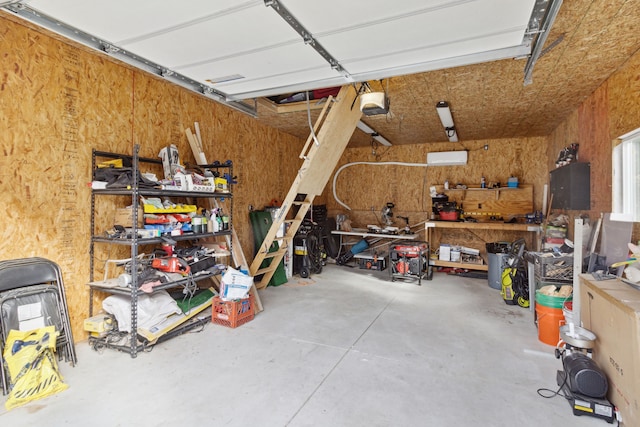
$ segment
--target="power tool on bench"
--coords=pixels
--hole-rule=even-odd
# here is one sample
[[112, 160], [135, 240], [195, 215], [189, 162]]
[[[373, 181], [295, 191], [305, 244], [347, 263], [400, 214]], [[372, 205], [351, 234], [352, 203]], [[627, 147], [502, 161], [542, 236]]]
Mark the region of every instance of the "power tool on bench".
[[186, 261], [178, 257], [173, 256], [171, 257], [156, 258], [152, 260], [152, 267], [161, 271], [171, 273], [179, 273], [185, 276], [190, 273], [190, 267]]
[[409, 225], [409, 219], [408, 217], [400, 216], [398, 214], [397, 218], [402, 219], [405, 221], [405, 226], [403, 230], [404, 234], [411, 234], [411, 229]]

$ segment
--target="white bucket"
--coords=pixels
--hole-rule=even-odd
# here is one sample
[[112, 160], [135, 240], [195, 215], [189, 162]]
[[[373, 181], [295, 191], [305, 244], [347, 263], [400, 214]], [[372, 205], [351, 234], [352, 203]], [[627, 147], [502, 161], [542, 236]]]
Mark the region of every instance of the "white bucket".
[[565, 301], [563, 304], [563, 308], [562, 308], [564, 316], [565, 322], [565, 324], [573, 324], [573, 318], [572, 301]]

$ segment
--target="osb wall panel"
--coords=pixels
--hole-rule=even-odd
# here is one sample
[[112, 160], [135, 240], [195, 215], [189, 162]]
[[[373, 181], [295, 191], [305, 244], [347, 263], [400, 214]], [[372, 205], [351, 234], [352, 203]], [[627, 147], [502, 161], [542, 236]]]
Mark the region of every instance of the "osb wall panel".
[[[0, 55], [2, 59], [2, 81], [0, 85], [0, 122], [3, 129], [0, 139], [3, 154], [0, 165], [1, 198], [6, 214], [2, 235], [1, 260], [37, 256], [49, 259], [59, 264], [63, 272], [71, 320], [77, 337], [87, 313], [88, 294], [84, 284], [89, 278], [89, 264], [86, 256], [89, 245], [90, 216], [88, 214], [91, 146], [116, 147], [122, 142], [110, 142], [111, 137], [105, 126], [128, 126], [130, 116], [117, 113], [121, 107], [129, 105], [130, 90], [121, 83], [131, 72], [113, 65], [96, 63], [87, 53], [64, 44], [53, 43], [46, 35], [0, 19]], [[103, 98], [112, 93], [113, 108], [105, 108]], [[98, 74], [94, 67], [103, 68]]]
[[[0, 125], [4, 129], [0, 136], [0, 145], [3, 155], [0, 162], [1, 203], [6, 206], [0, 260], [37, 256], [47, 258], [61, 265], [74, 335], [79, 340], [87, 337], [81, 326], [89, 311], [89, 293], [86, 284], [90, 275], [89, 259], [91, 206], [90, 190], [92, 149], [130, 154], [134, 144], [140, 144], [143, 157], [156, 157], [162, 148], [172, 143], [178, 146], [183, 163], [194, 161], [183, 130], [200, 122], [205, 150], [209, 161], [232, 159], [238, 182], [234, 189], [234, 224], [249, 262], [253, 255], [253, 240], [247, 213], [249, 204], [260, 209], [272, 199], [282, 200], [295, 176], [298, 167], [296, 160], [303, 141], [267, 128], [248, 116], [125, 65], [2, 13], [0, 18]], [[112, 225], [115, 208], [129, 205], [128, 197], [98, 197], [96, 203], [96, 233], [102, 233]], [[101, 278], [103, 260], [127, 255], [127, 248], [96, 245], [96, 279]], [[98, 295], [93, 303], [99, 304], [104, 295]], [[142, 247], [141, 251], [151, 252], [152, 247]]]
[[[615, 73], [575, 110], [572, 115], [559, 126], [549, 137], [549, 168], [552, 169], [560, 149], [574, 142], [580, 143], [579, 161], [591, 162], [591, 210], [586, 212], [568, 211], [571, 223], [576, 216], [581, 215], [588, 216], [593, 222], [602, 213], [611, 212], [611, 192], [612, 158], [611, 153], [612, 141], [625, 133], [640, 127], [640, 71], [640, 53], [635, 53], [622, 68]], [[632, 240], [640, 239], [640, 225], [635, 223]]]
[[[624, 66], [616, 73], [611, 77], [608, 83], [609, 109], [609, 119], [610, 141], [622, 135], [640, 127], [640, 51], [630, 58]], [[632, 240], [636, 242], [640, 239], [640, 223], [634, 223], [633, 235]]]
[[[365, 162], [377, 163], [396, 162], [400, 164], [382, 165], [360, 164], [348, 167], [341, 172], [336, 183], [336, 196], [351, 209], [349, 210], [338, 204], [332, 193], [331, 181], [325, 192], [330, 215], [347, 214], [357, 228], [371, 224], [380, 225], [380, 212], [387, 202], [394, 202], [395, 226], [404, 226], [404, 221], [398, 220], [397, 216], [408, 216], [417, 231], [421, 231], [420, 222], [429, 219], [431, 211], [430, 186], [441, 185], [447, 179], [452, 186], [458, 183], [479, 187], [482, 175], [489, 182], [499, 182], [504, 186], [510, 176], [517, 176], [521, 183], [533, 185], [533, 209], [541, 209], [543, 189], [547, 179], [547, 138], [537, 138], [505, 139], [412, 145], [394, 146], [377, 150], [375, 157], [370, 148], [347, 149], [338, 167], [348, 163]], [[427, 152], [458, 150], [469, 150], [468, 164], [463, 166], [427, 167], [406, 165], [412, 163], [425, 164]]]
[[591, 163], [591, 212], [606, 212], [611, 209], [612, 169], [611, 142], [608, 115], [608, 84], [606, 82], [578, 108], [578, 141], [584, 141], [579, 150], [579, 160]]
[[[547, 165], [548, 164], [549, 171], [555, 168], [555, 163], [557, 160], [561, 149], [573, 143], [580, 143], [578, 139], [578, 111], [574, 110], [563, 123], [556, 128], [549, 138]], [[583, 161], [583, 157], [584, 153], [587, 149], [583, 146], [578, 150], [579, 161]]]
[[608, 87], [610, 140], [616, 138], [639, 127], [640, 127], [640, 104], [639, 100], [640, 92], [640, 51], [630, 58], [624, 66], [608, 80]]
[[443, 186], [438, 185], [436, 188], [438, 192], [444, 192], [448, 197], [449, 202], [455, 201], [463, 210], [465, 217], [472, 217], [480, 221], [490, 221], [492, 216], [498, 216], [503, 217], [507, 220], [513, 218], [520, 218], [529, 213], [534, 212], [533, 203], [533, 186], [529, 184], [519, 184], [518, 188], [506, 188], [503, 184], [500, 189], [478, 189], [477, 185], [473, 187], [470, 186], [466, 189], [454, 189], [445, 190]]

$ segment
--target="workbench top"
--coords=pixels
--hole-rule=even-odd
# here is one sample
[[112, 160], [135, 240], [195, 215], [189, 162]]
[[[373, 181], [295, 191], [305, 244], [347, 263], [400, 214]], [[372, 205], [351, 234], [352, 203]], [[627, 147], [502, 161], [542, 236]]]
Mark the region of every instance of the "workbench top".
[[479, 222], [453, 221], [446, 221], [430, 220], [425, 223], [425, 228], [439, 228], [462, 229], [474, 229], [497, 230], [503, 230], [526, 231], [537, 232], [541, 231], [541, 225], [537, 224], [517, 223], [508, 223], [495, 221]]

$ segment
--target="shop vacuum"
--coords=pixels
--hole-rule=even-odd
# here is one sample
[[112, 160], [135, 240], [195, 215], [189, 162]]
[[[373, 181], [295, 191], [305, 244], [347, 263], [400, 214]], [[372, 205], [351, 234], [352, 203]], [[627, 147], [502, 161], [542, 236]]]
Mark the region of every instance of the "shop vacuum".
[[562, 359], [563, 371], [557, 371], [556, 380], [559, 387], [558, 393], [562, 393], [572, 407], [573, 414], [577, 416], [586, 415], [602, 419], [612, 424], [616, 416], [616, 411], [614, 407], [606, 398], [608, 387], [608, 382], [604, 373], [591, 358], [592, 346], [595, 337], [589, 330], [572, 325], [561, 326], [560, 334], [564, 345], [563, 349], [556, 349], [556, 357]]

